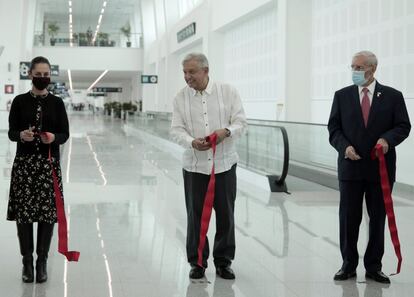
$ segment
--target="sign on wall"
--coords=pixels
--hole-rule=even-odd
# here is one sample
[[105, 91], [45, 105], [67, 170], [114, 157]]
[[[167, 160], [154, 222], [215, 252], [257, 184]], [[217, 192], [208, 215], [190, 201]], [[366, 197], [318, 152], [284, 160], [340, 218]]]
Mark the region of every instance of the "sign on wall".
[[158, 76], [156, 75], [141, 75], [141, 83], [144, 84], [150, 83], [151, 84], [156, 84], [158, 81]]
[[194, 22], [184, 28], [178, 32], [177, 33], [177, 42], [179, 43], [192, 36], [196, 34], [196, 23]]
[[122, 88], [114, 87], [96, 87], [92, 89], [94, 91], [92, 92], [103, 93], [122, 93]]
[[59, 65], [51, 65], [51, 76], [59, 76]]
[[14, 85], [6, 84], [4, 89], [4, 93], [7, 94], [14, 94]]
[[[20, 79], [23, 80], [30, 80], [29, 76], [29, 72], [31, 64], [30, 62], [20, 62]], [[59, 65], [51, 65], [51, 76], [59, 76]]]

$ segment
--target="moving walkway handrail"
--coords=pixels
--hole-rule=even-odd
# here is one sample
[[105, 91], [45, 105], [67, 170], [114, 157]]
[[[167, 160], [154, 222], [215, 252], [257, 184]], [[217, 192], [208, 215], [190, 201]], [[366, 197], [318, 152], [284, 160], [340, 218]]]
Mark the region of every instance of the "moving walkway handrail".
[[269, 184], [272, 192], [284, 192], [288, 193], [287, 186], [285, 181], [288, 173], [289, 165], [289, 144], [288, 135], [286, 129], [282, 126], [260, 124], [248, 123], [249, 126], [265, 127], [272, 128], [279, 128], [282, 134], [284, 151], [283, 154], [283, 163], [282, 172], [280, 176], [276, 175], [267, 175], [269, 180]]

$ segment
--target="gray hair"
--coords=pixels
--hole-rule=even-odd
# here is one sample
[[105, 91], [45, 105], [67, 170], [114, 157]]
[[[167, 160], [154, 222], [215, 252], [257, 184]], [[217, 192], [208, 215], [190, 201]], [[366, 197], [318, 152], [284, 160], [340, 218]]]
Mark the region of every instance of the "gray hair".
[[182, 62], [183, 67], [184, 65], [184, 64], [192, 60], [193, 60], [197, 61], [201, 68], [207, 68], [209, 67], [209, 63], [207, 58], [204, 54], [200, 53], [190, 53], [186, 55]]
[[369, 51], [361, 51], [354, 54], [353, 59], [356, 57], [361, 56], [363, 56], [367, 58], [366, 60], [366, 64], [369, 66], [376, 66], [378, 65], [378, 61], [376, 55], [373, 53]]

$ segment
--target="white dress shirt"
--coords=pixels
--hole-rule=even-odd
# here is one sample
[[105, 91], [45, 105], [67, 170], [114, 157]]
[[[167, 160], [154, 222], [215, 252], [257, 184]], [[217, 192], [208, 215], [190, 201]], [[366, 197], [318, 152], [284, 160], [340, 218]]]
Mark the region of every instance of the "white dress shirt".
[[374, 78], [374, 81], [369, 85], [365, 87], [361, 86], [358, 86], [359, 94], [360, 103], [362, 103], [362, 99], [364, 95], [363, 90], [365, 88], [369, 89], [368, 90], [367, 94], [370, 102], [370, 107], [372, 104], [373, 96], [375, 89], [376, 84], [376, 80]]
[[231, 131], [231, 136], [224, 139], [216, 148], [215, 165], [215, 172], [219, 173], [227, 171], [238, 161], [238, 155], [235, 148], [235, 138], [241, 136], [245, 130], [247, 125], [245, 115], [240, 97], [235, 88], [227, 84], [223, 84], [210, 81], [204, 91], [199, 92], [187, 86], [181, 90], [176, 96], [173, 103], [173, 116], [170, 134], [172, 139], [186, 149], [183, 156], [183, 168], [187, 171], [206, 174], [210, 174], [213, 163], [213, 156], [212, 149], [205, 151], [201, 151], [195, 150], [192, 146], [192, 141], [196, 138], [203, 138], [209, 135], [216, 130], [226, 128]]

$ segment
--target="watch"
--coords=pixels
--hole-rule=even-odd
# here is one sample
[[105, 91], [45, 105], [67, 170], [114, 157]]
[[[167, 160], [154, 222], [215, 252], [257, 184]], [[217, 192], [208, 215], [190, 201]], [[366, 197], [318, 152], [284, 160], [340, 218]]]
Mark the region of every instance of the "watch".
[[226, 132], [226, 137], [230, 137], [231, 135], [231, 131], [227, 128], [225, 128]]

